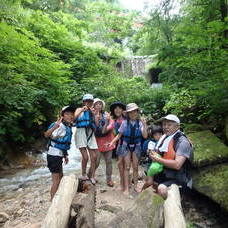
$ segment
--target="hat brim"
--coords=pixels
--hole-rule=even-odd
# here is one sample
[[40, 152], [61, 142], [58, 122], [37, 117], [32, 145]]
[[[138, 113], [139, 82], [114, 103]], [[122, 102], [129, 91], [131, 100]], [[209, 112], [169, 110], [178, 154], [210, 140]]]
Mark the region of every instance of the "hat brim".
[[133, 108], [125, 111], [126, 113], [137, 110], [140, 111], [140, 109], [138, 108]]
[[155, 122], [161, 122], [165, 120], [171, 121], [176, 123], [179, 124], [181, 124], [173, 120], [163, 117], [159, 119]]

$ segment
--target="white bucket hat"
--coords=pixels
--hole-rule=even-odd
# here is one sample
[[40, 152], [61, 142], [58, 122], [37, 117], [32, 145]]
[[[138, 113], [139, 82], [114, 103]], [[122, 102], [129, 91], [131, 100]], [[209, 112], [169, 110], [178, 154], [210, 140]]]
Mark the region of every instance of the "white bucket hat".
[[135, 110], [139, 110], [139, 108], [137, 104], [133, 103], [128, 103], [130, 104], [127, 104], [126, 108], [126, 112], [130, 112]]
[[95, 98], [93, 103], [93, 107], [97, 102], [101, 102], [103, 107], [102, 108], [103, 111], [105, 108], [105, 102], [102, 100], [98, 98]]
[[85, 94], [83, 97], [82, 101], [83, 99], [83, 101], [88, 100], [92, 100], [93, 102], [94, 98], [92, 94]]
[[166, 116], [161, 118], [162, 119], [157, 120], [160, 121], [167, 120], [175, 122], [179, 124], [180, 124], [180, 120], [176, 115], [170, 114]]

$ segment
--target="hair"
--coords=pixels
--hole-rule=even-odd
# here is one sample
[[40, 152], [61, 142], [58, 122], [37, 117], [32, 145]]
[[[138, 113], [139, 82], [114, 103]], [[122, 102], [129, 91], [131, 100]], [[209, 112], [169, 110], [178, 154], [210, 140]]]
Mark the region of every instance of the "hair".
[[148, 127], [148, 137], [151, 138], [152, 138], [154, 134], [159, 133], [163, 134], [163, 130], [161, 126], [159, 125], [154, 125], [154, 124]]
[[[121, 108], [124, 112], [124, 110], [120, 105], [116, 105], [114, 109], [113, 110], [112, 109], [110, 113], [113, 118], [113, 119], [117, 119], [117, 115], [116, 117], [114, 110], [118, 107]], [[123, 113], [122, 112], [122, 117], [124, 117]]]

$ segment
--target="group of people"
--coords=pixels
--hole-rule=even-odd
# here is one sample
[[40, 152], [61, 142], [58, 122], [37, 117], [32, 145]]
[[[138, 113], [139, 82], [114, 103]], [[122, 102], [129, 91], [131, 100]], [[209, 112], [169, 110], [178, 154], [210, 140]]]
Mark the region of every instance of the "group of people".
[[[170, 114], [158, 120], [159, 125], [147, 126], [146, 119], [140, 115], [140, 109], [137, 104], [133, 103], [125, 105], [118, 101], [111, 104], [109, 113], [105, 111], [105, 102], [99, 98], [95, 98], [90, 94], [84, 94], [82, 101], [82, 107], [75, 110], [69, 106], [64, 107], [61, 111], [60, 118], [55, 122], [51, 124], [45, 134], [50, 140], [47, 156], [48, 167], [52, 175], [51, 199], [53, 199], [63, 175], [62, 162], [68, 163], [68, 155], [67, 150], [69, 150], [72, 136], [72, 127], [76, 127], [75, 138], [75, 142], [76, 146], [80, 151], [82, 157], [81, 162], [82, 174], [80, 178], [83, 180], [90, 180], [92, 184], [97, 184], [96, 171], [103, 156], [106, 166], [106, 182], [109, 187], [113, 187], [114, 183], [112, 179], [112, 159], [113, 155], [117, 156], [120, 181], [119, 188], [125, 195], [129, 195], [129, 190], [133, 182], [134, 191], [139, 192], [151, 186], [165, 199], [167, 196], [168, 187], [172, 184], [176, 184], [185, 188], [191, 187], [191, 182], [190, 167], [193, 154], [193, 147], [188, 139], [180, 129], [180, 121], [177, 116]], [[138, 169], [140, 163], [145, 169], [146, 178], [142, 188], [138, 188]], [[131, 166], [133, 169], [133, 181], [130, 177], [130, 172]], [[87, 170], [87, 164], [90, 156], [90, 166]]]

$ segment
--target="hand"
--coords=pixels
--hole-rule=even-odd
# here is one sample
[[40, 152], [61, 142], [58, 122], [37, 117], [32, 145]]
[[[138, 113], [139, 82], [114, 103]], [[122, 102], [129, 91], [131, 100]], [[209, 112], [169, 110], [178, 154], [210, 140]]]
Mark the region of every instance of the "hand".
[[159, 160], [159, 156], [158, 153], [157, 153], [153, 151], [149, 154], [149, 155], [152, 160], [154, 161], [158, 161]]
[[107, 144], [109, 145], [107, 146], [111, 147], [115, 146], [116, 142], [113, 142], [113, 141]]
[[58, 128], [62, 122], [63, 118], [63, 116], [61, 116], [61, 118], [60, 116], [56, 122], [56, 125], [58, 125]]
[[69, 160], [68, 156], [65, 156], [64, 159], [64, 163], [65, 165], [68, 164]]
[[143, 115], [140, 119], [143, 125], [146, 125], [146, 119]]
[[111, 117], [109, 113], [107, 112], [106, 111], [105, 116], [107, 121], [110, 121]]
[[82, 112], [89, 110], [88, 109], [88, 107], [87, 106], [83, 106], [82, 108]]

